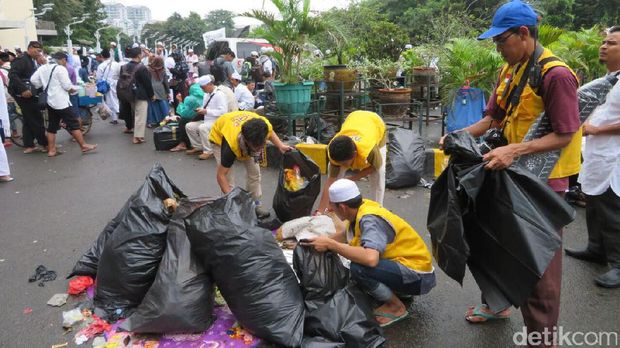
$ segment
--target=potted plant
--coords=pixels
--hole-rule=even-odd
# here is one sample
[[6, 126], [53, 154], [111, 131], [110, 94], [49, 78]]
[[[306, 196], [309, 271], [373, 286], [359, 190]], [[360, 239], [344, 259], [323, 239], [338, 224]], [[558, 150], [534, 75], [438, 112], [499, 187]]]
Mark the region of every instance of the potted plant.
[[319, 20], [310, 16], [310, 0], [270, 0], [279, 12], [279, 16], [263, 10], [254, 10], [243, 15], [260, 20], [264, 24], [255, 31], [257, 35], [266, 39], [276, 48], [273, 54], [280, 66], [281, 76], [280, 80], [273, 83], [275, 91], [276, 105], [282, 114], [292, 116], [302, 116], [306, 114], [310, 104], [313, 82], [309, 81], [303, 81], [300, 74], [302, 55], [309, 36], [322, 30], [322, 26]]
[[438, 80], [438, 74], [437, 70], [432, 63], [437, 60], [441, 53], [441, 48], [431, 44], [414, 47], [403, 52], [401, 56], [402, 58], [402, 67], [406, 74], [410, 76], [408, 83], [412, 90], [413, 98], [418, 99], [426, 99], [426, 93], [429, 93], [428, 84], [437, 86]]
[[382, 117], [399, 118], [404, 117], [408, 111], [411, 100], [411, 88], [397, 87], [396, 76], [398, 69], [398, 63], [386, 58], [370, 61], [366, 60], [357, 64], [356, 67], [360, 72], [366, 81], [370, 98], [379, 108]]

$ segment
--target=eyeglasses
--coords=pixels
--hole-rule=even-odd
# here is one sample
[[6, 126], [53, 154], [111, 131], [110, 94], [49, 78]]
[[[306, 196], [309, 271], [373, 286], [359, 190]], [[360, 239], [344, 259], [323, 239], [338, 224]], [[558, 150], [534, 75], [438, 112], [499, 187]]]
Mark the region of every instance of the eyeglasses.
[[511, 32], [510, 34], [502, 38], [498, 39], [493, 39], [493, 43], [497, 46], [503, 46], [506, 42], [511, 36], [516, 34], [515, 32]]

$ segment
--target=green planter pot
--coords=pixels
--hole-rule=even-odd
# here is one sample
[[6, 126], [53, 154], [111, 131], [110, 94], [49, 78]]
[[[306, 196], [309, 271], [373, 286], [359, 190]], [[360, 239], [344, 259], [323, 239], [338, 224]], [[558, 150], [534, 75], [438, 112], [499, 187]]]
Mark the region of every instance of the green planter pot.
[[297, 117], [306, 115], [311, 101], [312, 89], [315, 83], [311, 82], [304, 82], [296, 84], [291, 84], [278, 82], [274, 82], [273, 84], [275, 92], [276, 105], [280, 113], [284, 116], [288, 116]]

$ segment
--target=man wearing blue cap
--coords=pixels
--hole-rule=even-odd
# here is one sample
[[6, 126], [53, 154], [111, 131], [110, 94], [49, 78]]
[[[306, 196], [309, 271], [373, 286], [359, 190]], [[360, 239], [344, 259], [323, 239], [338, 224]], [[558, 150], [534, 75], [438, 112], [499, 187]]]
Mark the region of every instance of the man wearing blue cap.
[[[579, 172], [580, 162], [581, 135], [577, 96], [578, 80], [570, 68], [550, 51], [537, 44], [538, 16], [529, 4], [516, 0], [502, 5], [494, 15], [491, 28], [479, 36], [479, 40], [491, 38], [506, 62], [500, 73], [498, 84], [489, 101], [484, 118], [463, 130], [477, 137], [482, 135], [491, 128], [499, 130], [507, 140], [508, 145], [493, 149], [484, 156], [487, 170], [499, 170], [509, 167], [517, 156], [562, 149], [561, 155], [550, 176], [548, 183], [553, 190], [561, 194], [568, 188], [568, 177]], [[552, 331], [558, 320], [560, 301], [561, 273], [561, 249], [558, 249], [544, 274], [531, 295], [521, 309], [528, 332]], [[510, 314], [510, 307], [498, 312], [492, 311], [483, 303], [469, 309], [465, 316], [469, 322], [478, 323], [490, 320], [507, 318]], [[543, 111], [550, 117], [553, 132], [531, 141], [521, 142], [533, 123]]]

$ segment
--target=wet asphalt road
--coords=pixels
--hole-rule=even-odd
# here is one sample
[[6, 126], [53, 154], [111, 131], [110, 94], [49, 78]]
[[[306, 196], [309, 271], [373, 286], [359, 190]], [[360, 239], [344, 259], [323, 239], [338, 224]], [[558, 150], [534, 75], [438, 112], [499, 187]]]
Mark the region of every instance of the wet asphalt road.
[[[47, 347], [72, 340], [72, 334], [63, 336], [61, 311], [70, 309], [74, 299], [62, 308], [47, 307], [46, 302], [53, 294], [66, 292], [68, 282], [64, 279], [82, 253], [89, 247], [107, 222], [115, 215], [126, 200], [138, 187], [155, 161], [161, 162], [172, 180], [189, 196], [215, 195], [219, 193], [215, 178], [215, 161], [201, 161], [183, 154], [155, 152], [150, 131], [147, 129], [147, 144], [132, 146], [130, 136], [121, 134], [122, 126], [113, 126], [98, 120], [87, 138], [89, 142], [99, 144], [98, 152], [83, 156], [64, 132], [58, 138], [66, 153], [59, 157], [50, 159], [44, 154], [23, 155], [15, 146], [7, 151], [15, 182], [0, 184], [0, 343], [0, 347]], [[416, 299], [411, 308], [411, 318], [384, 331], [389, 347], [512, 347], [514, 333], [522, 330], [522, 318], [517, 310], [509, 320], [474, 326], [464, 320], [463, 315], [469, 305], [479, 303], [479, 292], [469, 273], [462, 287], [439, 270], [437, 287], [427, 295]], [[592, 278], [604, 271], [604, 267], [564, 258], [561, 315], [560, 323], [566, 331], [611, 331], [620, 333], [620, 290], [608, 290], [595, 287]], [[422, 188], [386, 192], [385, 206], [407, 219], [430, 245], [430, 239], [425, 226], [430, 190]], [[586, 237], [584, 210], [578, 208], [576, 221], [565, 229], [564, 244], [568, 246], [585, 246]], [[58, 278], [42, 287], [26, 281], [40, 263], [58, 272]], [[270, 206], [276, 182], [276, 170], [266, 168], [263, 172], [264, 202]], [[243, 182], [241, 167], [237, 172], [237, 182]], [[367, 184], [362, 184], [362, 189], [367, 192]], [[409, 198], [400, 198], [408, 191]]]

